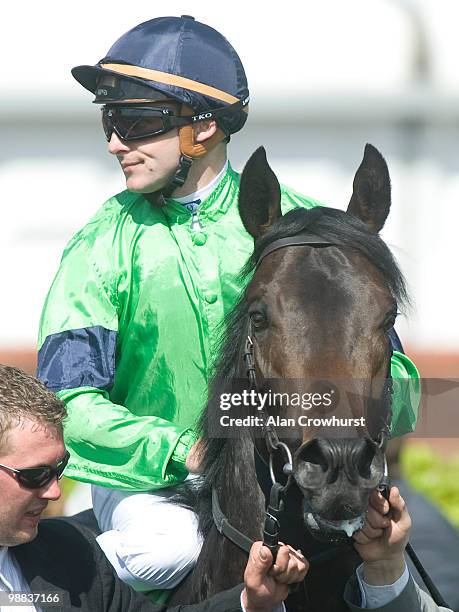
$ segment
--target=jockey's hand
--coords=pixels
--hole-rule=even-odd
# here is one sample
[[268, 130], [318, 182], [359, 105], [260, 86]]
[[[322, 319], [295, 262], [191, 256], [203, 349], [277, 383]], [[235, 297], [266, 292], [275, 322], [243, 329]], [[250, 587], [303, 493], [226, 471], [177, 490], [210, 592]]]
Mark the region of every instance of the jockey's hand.
[[202, 451], [203, 451], [202, 444], [201, 440], [199, 438], [193, 445], [190, 450], [186, 459], [185, 466], [188, 472], [197, 474], [201, 473]]
[[354, 534], [355, 547], [364, 562], [363, 569], [365, 582], [374, 585], [388, 585], [396, 581], [403, 573], [405, 568], [404, 551], [408, 542], [411, 525], [411, 519], [404, 501], [396, 487], [392, 487], [389, 496], [390, 503], [376, 490], [371, 493], [364, 527]]
[[303, 581], [310, 565], [300, 552], [285, 545], [280, 546], [277, 554], [276, 563], [272, 566], [272, 555], [269, 549], [260, 542], [255, 542], [252, 546], [244, 576], [245, 588], [242, 594], [242, 602], [246, 612], [272, 612], [281, 602], [285, 600], [289, 592], [288, 584]]

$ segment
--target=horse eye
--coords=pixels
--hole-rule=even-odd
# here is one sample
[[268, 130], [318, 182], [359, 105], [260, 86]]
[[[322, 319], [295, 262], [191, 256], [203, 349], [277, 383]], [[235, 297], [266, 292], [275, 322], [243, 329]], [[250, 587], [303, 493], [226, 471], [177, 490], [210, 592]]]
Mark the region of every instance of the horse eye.
[[254, 329], [259, 330], [265, 327], [267, 323], [265, 315], [260, 312], [254, 312], [250, 314], [250, 319]]

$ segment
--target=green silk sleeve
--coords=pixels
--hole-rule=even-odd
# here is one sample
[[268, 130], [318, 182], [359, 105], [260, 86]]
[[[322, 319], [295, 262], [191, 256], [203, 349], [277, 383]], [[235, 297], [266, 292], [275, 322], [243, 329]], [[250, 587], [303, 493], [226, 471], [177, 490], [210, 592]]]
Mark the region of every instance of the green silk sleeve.
[[[169, 486], [184, 479], [187, 475], [184, 465], [187, 452], [194, 441], [194, 437], [189, 429], [183, 429], [170, 422], [155, 416], [136, 416], [123, 406], [115, 404], [109, 400], [106, 393], [96, 389], [87, 387], [62, 391], [57, 395], [67, 403], [68, 417], [65, 424], [65, 435], [66, 443], [71, 453], [71, 459], [66, 470], [66, 476], [79, 480], [110, 487], [128, 490], [146, 491]], [[178, 446], [177, 456], [173, 453]]]
[[416, 426], [418, 415], [421, 396], [421, 386], [419, 373], [414, 363], [404, 354], [397, 351], [393, 351], [391, 363], [391, 371], [393, 383], [392, 400], [392, 409], [391, 434], [392, 438], [413, 432]]
[[94, 256], [90, 252], [85, 240], [81, 239], [77, 233], [65, 250], [59, 268], [46, 298], [40, 321], [38, 345], [39, 350], [48, 336], [75, 329], [99, 326], [117, 332], [118, 328], [118, 315], [119, 307], [114, 276], [106, 276], [100, 266], [96, 265]]

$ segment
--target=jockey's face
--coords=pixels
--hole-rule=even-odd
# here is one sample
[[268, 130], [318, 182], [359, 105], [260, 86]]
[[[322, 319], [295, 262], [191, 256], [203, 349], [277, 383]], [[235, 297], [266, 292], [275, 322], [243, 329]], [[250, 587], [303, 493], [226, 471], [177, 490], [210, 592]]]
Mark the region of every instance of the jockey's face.
[[117, 157], [125, 176], [127, 190], [138, 193], [149, 193], [157, 191], [169, 183], [179, 165], [180, 155], [178, 129], [175, 128], [169, 132], [141, 140], [129, 141], [122, 141], [114, 131], [108, 145], [108, 151]]
[[[0, 546], [13, 546], [31, 541], [37, 534], [37, 527], [42, 513], [49, 501], [58, 500], [61, 494], [57, 476], [49, 484], [37, 489], [28, 489], [23, 487], [12, 473], [0, 467], [0, 492], [1, 496], [0, 511]], [[5, 434], [6, 438], [0, 449], [0, 463], [16, 469], [27, 468], [49, 465], [54, 465], [66, 454], [61, 430], [49, 425], [41, 424], [24, 418], [22, 422]]]

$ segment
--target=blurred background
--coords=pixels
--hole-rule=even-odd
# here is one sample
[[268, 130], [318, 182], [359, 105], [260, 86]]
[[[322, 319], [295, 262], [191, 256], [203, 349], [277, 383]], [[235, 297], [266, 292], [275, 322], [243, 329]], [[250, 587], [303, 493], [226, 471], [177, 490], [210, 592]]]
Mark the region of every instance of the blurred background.
[[[236, 48], [246, 68], [251, 92], [250, 116], [244, 132], [235, 135], [230, 145], [230, 160], [239, 171], [253, 150], [262, 143], [266, 147], [270, 162], [281, 181], [334, 207], [346, 208], [352, 189], [352, 180], [367, 141], [375, 145], [387, 159], [393, 183], [393, 208], [383, 235], [400, 262], [408, 280], [414, 306], [397, 324], [398, 332], [424, 377], [459, 378], [459, 346], [457, 260], [459, 208], [459, 39], [457, 35], [459, 4], [454, 0], [326, 0], [272, 4], [234, 0], [228, 4], [206, 0], [191, 2], [169, 0], [165, 6], [149, 1], [98, 3], [85, 0], [70, 4], [51, 0], [40, 2], [7, 3], [2, 10], [0, 102], [0, 189], [1, 197], [0, 250], [2, 293], [0, 304], [0, 361], [34, 373], [36, 336], [41, 307], [67, 241], [109, 196], [125, 188], [117, 161], [109, 156], [99, 122], [100, 109], [70, 75], [71, 66], [99, 61], [119, 35], [140, 22], [161, 15], [190, 14], [221, 31]], [[405, 474], [418, 489], [426, 491], [459, 526], [459, 466], [457, 439], [424, 440], [405, 452]], [[88, 505], [87, 489], [68, 482], [65, 512], [70, 513]]]

